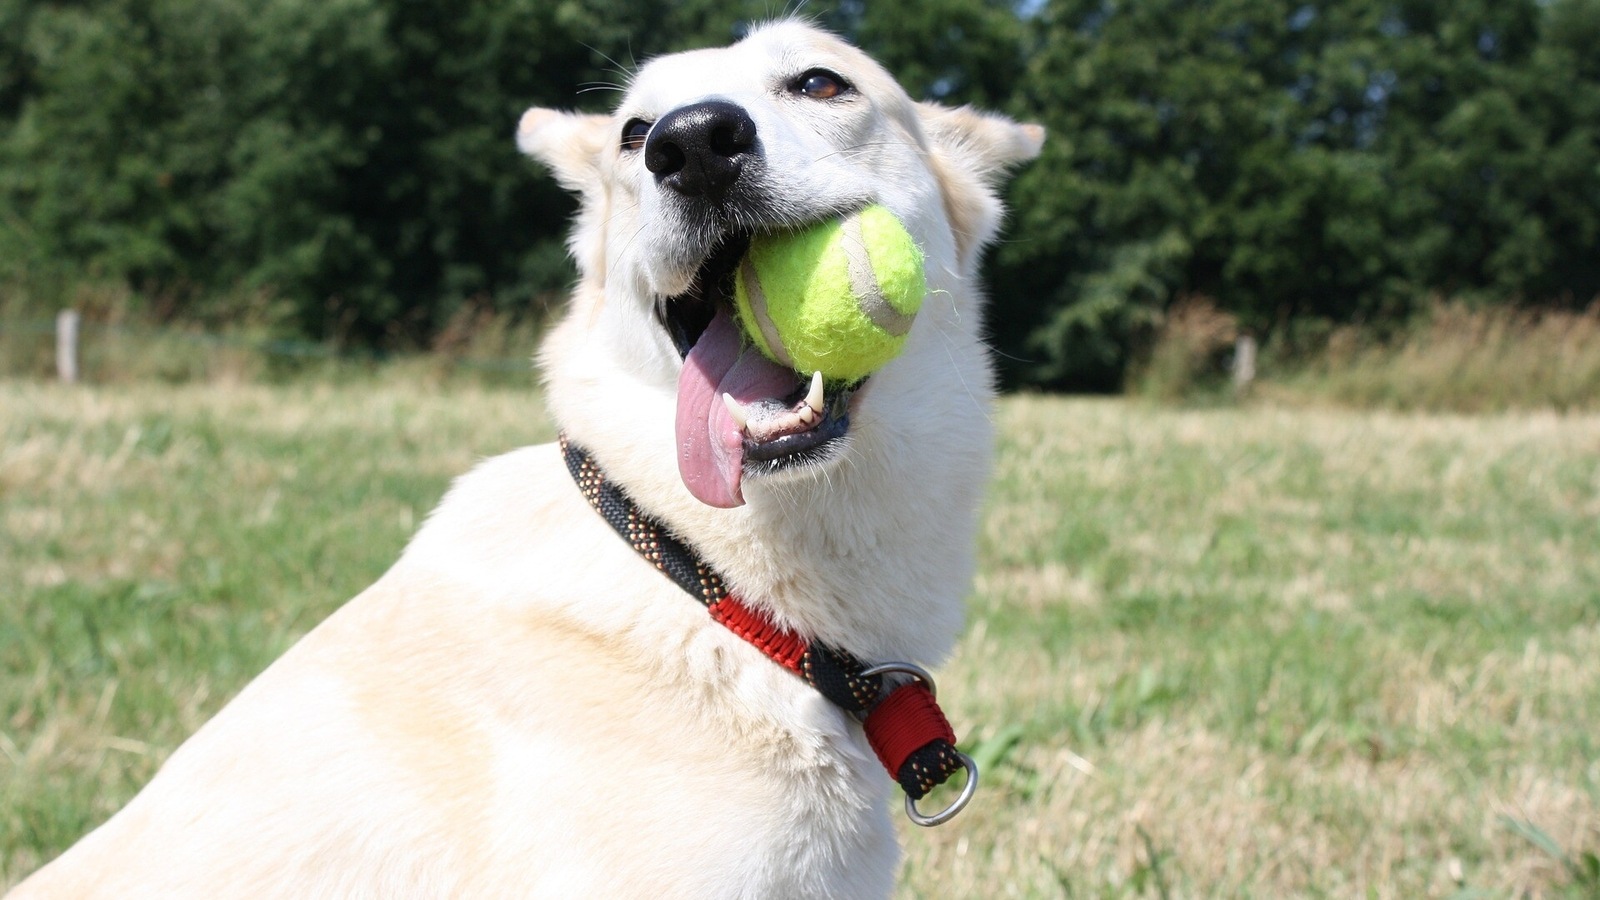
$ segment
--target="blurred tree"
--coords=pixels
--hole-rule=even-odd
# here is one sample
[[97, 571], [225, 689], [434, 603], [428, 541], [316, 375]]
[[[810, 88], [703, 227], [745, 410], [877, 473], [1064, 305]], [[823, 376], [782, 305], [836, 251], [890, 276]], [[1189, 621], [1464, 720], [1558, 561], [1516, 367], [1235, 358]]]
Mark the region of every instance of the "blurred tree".
[[23, 43], [33, 5], [25, 0], [0, 0], [0, 129], [4, 129], [15, 117], [24, 98], [31, 93], [32, 65]]
[[1025, 65], [1024, 25], [1013, 2], [990, 0], [928, 0], [915, 4], [849, 2], [804, 6], [804, 13], [817, 15], [824, 25], [851, 38], [889, 68], [913, 97], [954, 105], [970, 104], [999, 109], [1010, 101]]
[[1600, 2], [1572, 0], [1552, 4], [1461, 1], [1445, 14], [1424, 3], [1403, 4], [1388, 22], [1394, 80], [1387, 125], [1377, 144], [1396, 193], [1391, 238], [1411, 286], [1502, 301], [1508, 299], [1589, 301], [1600, 294], [1600, 78], [1595, 77], [1594, 46], [1575, 44], [1600, 28]]
[[[799, 11], [855, 40], [894, 71], [915, 97], [1004, 108], [1050, 127], [1044, 155], [1012, 184], [1013, 234], [991, 257], [992, 330], [1009, 382], [1110, 390], [1174, 297], [1203, 293], [1258, 333], [1303, 320], [1395, 320], [1437, 291], [1500, 300], [1588, 302], [1600, 289], [1600, 0], [1212, 0], [935, 0], [915, 5], [816, 0]], [[769, 0], [488, 0], [459, 5], [400, 0], [0, 0], [0, 277], [22, 272], [129, 281], [163, 315], [226, 319], [242, 289], [279, 297], [302, 335], [380, 345], [424, 344], [465, 302], [522, 312], [560, 295], [573, 276], [561, 243], [571, 201], [515, 149], [510, 133], [529, 104], [605, 109], [645, 55], [728, 42], [774, 11]]]
[[1005, 365], [1010, 381], [1099, 388], [1116, 387], [1127, 362], [1173, 297], [1206, 294], [1258, 332], [1306, 317], [1344, 321], [1402, 316], [1435, 291], [1509, 299], [1586, 301], [1600, 293], [1595, 247], [1600, 220], [1599, 85], [1592, 73], [1597, 0], [1344, 0], [1330, 3], [1160, 0], [1123, 4], [1094, 0], [1053, 0], [1033, 24], [1035, 48], [1015, 110], [1044, 120], [1053, 135], [1042, 160], [1023, 173], [1013, 193], [1022, 242], [1005, 246], [998, 256], [996, 338], [1017, 356]]
[[[164, 315], [221, 319], [240, 287], [270, 292], [287, 302], [296, 331], [315, 337], [382, 345], [423, 343], [465, 301], [515, 310], [537, 296], [558, 294], [573, 277], [560, 243], [571, 201], [516, 153], [510, 133], [520, 111], [531, 104], [604, 108], [637, 65], [635, 41], [653, 54], [730, 41], [771, 8], [764, 0], [482, 0], [465, 6], [404, 0], [105, 0], [93, 4], [0, 0], [0, 268], [50, 270], [130, 282]], [[844, 31], [870, 33], [931, 97], [990, 100], [1003, 97], [1020, 62], [1017, 21], [1004, 4], [942, 0], [914, 15], [858, 3], [814, 4], [805, 13]], [[926, 53], [932, 32], [939, 54]]]
[[516, 150], [511, 136], [519, 113], [531, 104], [598, 109], [611, 101], [604, 88], [625, 82], [633, 35], [654, 32], [668, 48], [730, 37], [736, 17], [713, 2], [486, 0], [462, 6], [401, 0], [107, 0], [90, 5], [0, 0], [0, 56], [8, 63], [0, 83], [0, 268], [66, 269], [81, 277], [126, 279], [166, 315], [225, 318], [238, 287], [267, 290], [289, 303], [294, 328], [309, 336], [373, 344], [413, 344], [424, 341], [465, 301], [512, 309], [563, 290], [573, 276], [561, 245], [571, 201]]

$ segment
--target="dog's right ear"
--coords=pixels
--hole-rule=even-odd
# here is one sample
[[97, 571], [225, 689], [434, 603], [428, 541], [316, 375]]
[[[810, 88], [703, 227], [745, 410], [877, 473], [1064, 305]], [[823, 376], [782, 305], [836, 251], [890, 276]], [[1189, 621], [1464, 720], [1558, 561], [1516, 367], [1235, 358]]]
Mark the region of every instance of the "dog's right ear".
[[569, 190], [581, 193], [594, 190], [600, 183], [599, 162], [611, 131], [610, 120], [608, 116], [572, 113], [537, 107], [524, 112], [517, 129], [517, 143], [521, 150], [546, 165], [561, 185]]

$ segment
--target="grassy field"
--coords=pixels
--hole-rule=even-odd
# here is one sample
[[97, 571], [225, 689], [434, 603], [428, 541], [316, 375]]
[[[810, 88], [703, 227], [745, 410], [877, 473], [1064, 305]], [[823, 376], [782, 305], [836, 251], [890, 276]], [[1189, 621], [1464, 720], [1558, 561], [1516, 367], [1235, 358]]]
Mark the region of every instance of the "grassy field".
[[[983, 794], [957, 822], [936, 830], [907, 829], [903, 897], [1302, 896], [1600, 896], [1600, 415], [1509, 414], [1474, 418], [1255, 408], [1179, 411], [1123, 402], [1021, 397], [1000, 407], [1004, 439], [966, 636], [943, 676], [941, 699], [988, 768]], [[0, 885], [17, 880], [125, 802], [178, 742], [305, 630], [384, 569], [451, 479], [479, 458], [552, 436], [532, 392], [501, 387], [426, 387], [382, 377], [332, 386], [128, 386], [74, 390], [19, 380], [0, 384]]]

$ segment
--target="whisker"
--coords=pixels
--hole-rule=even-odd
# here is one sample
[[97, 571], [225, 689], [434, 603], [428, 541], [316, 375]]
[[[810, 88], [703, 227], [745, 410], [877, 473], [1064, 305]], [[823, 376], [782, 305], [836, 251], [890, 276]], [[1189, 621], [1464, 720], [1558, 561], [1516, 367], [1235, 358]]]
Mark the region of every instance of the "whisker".
[[631, 81], [632, 77], [636, 74], [637, 67], [630, 69], [618, 61], [596, 47], [585, 43], [581, 45], [592, 52], [598, 55], [613, 66], [615, 71], [626, 79]]
[[945, 351], [952, 365], [952, 369], [960, 380], [962, 388], [972, 402], [982, 411], [985, 418], [993, 426], [995, 422], [993, 406], [979, 397], [968, 382], [956, 357], [954, 350], [955, 343], [952, 338], [941, 329], [934, 329], [934, 333], [940, 337]]
[[813, 162], [820, 162], [835, 156], [846, 156], [862, 153], [872, 148], [891, 146], [912, 147], [921, 152], [921, 148], [913, 142], [901, 140], [886, 140], [880, 141], [865, 142], [835, 150], [816, 158]]
[[638, 208], [640, 202], [637, 201], [625, 207], [619, 208], [607, 217], [605, 224], [609, 225], [615, 221], [618, 217], [634, 210]]
[[630, 235], [616, 255], [614, 264], [607, 269], [607, 282], [611, 281], [617, 274], [616, 268], [624, 261], [634, 242], [645, 229], [645, 224], [641, 223], [637, 229]]

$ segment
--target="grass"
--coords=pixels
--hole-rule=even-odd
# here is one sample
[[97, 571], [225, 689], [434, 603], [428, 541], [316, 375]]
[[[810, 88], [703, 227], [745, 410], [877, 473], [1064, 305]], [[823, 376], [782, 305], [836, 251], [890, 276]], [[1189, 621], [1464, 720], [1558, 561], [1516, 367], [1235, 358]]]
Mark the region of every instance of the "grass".
[[52, 378], [56, 376], [56, 310], [73, 309], [81, 314], [77, 357], [81, 380], [92, 384], [189, 383], [199, 382], [268, 383], [315, 380], [339, 382], [352, 377], [368, 378], [380, 372], [434, 381], [467, 379], [504, 386], [528, 382], [528, 362], [552, 312], [547, 296], [513, 312], [495, 312], [482, 297], [468, 301], [443, 322], [424, 347], [395, 338], [388, 350], [299, 337], [288, 308], [267, 293], [242, 291], [209, 297], [186, 317], [174, 319], [159, 314], [165, 303], [113, 282], [57, 282], [47, 278], [0, 280], [0, 378]]
[[1335, 330], [1320, 358], [1285, 380], [1284, 388], [1363, 407], [1488, 412], [1535, 406], [1593, 410], [1600, 408], [1600, 303], [1582, 312], [1558, 310], [1523, 310], [1505, 306], [1474, 307], [1458, 303], [1437, 303], [1412, 329], [1384, 342], [1356, 329]]
[[[1248, 406], [1175, 412], [1138, 403], [1015, 397], [998, 410], [1003, 437], [968, 630], [941, 679], [941, 699], [987, 772], [975, 805], [942, 829], [908, 829], [901, 897], [1356, 897], [1597, 896], [1600, 888], [1600, 416], [1529, 413], [1458, 417]], [[481, 457], [551, 436], [534, 395], [527, 389], [382, 377], [330, 385], [122, 385], [75, 390], [21, 380], [0, 385], [0, 886], [31, 870], [126, 801], [173, 747], [300, 634], [384, 569], [451, 479]]]
[[[1469, 413], [1493, 413], [1520, 410], [1600, 411], [1600, 302], [1584, 310], [1470, 304], [1463, 301], [1436, 301], [1412, 320], [1398, 327], [1392, 322], [1334, 327], [1330, 323], [1307, 320], [1269, 336], [1261, 354], [1260, 377], [1248, 389], [1253, 395], [1285, 405], [1335, 404], [1364, 409]], [[1149, 347], [1129, 370], [1128, 394], [1165, 403], [1214, 404], [1239, 397], [1228, 378], [1239, 321], [1203, 296], [1179, 298], [1162, 318]]]

